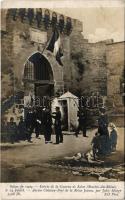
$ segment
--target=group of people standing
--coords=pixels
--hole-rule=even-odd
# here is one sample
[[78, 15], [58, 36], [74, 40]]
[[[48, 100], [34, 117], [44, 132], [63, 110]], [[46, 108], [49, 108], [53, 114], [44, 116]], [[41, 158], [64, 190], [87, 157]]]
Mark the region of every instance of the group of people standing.
[[[5, 132], [9, 133], [10, 138], [12, 143], [16, 141], [23, 140], [28, 140], [28, 142], [32, 142], [32, 133], [36, 133], [36, 138], [40, 139], [39, 135], [42, 133], [44, 134], [45, 142], [45, 144], [50, 143], [52, 143], [51, 138], [51, 136], [53, 132], [53, 120], [51, 119], [54, 119], [54, 130], [56, 138], [56, 142], [54, 144], [64, 143], [63, 142], [63, 135], [61, 127], [61, 117], [62, 119], [61, 114], [60, 107], [56, 107], [55, 112], [51, 113], [51, 109], [43, 107], [45, 108], [40, 109], [30, 107], [27, 111], [25, 118], [25, 121], [21, 116], [18, 126], [15, 121], [14, 123], [14, 119], [12, 116], [7, 124], [3, 123], [2, 124], [2, 131]], [[100, 110], [100, 114], [98, 120], [98, 129], [93, 138], [91, 142], [94, 160], [99, 154], [104, 155], [106, 155], [116, 150], [117, 140], [117, 131], [115, 126], [112, 122], [109, 125], [108, 118], [105, 112], [105, 108], [101, 108]], [[87, 129], [87, 109], [85, 108], [81, 108], [78, 112], [78, 120], [79, 124], [76, 130], [75, 135], [77, 138], [78, 136], [80, 131], [82, 131], [83, 135], [83, 137], [89, 137], [86, 135]], [[110, 127], [110, 132], [109, 130]]]
[[39, 135], [42, 133], [44, 134], [45, 142], [45, 144], [50, 143], [52, 143], [51, 138], [51, 136], [53, 131], [52, 127], [53, 123], [52, 117], [54, 120], [54, 131], [56, 136], [56, 140], [55, 144], [63, 143], [63, 136], [61, 128], [61, 114], [59, 106], [58, 108], [57, 106], [55, 112], [51, 113], [50, 109], [45, 107], [41, 109], [39, 107], [38, 109], [36, 108], [29, 107], [26, 114], [25, 121], [21, 115], [18, 125], [15, 122], [13, 117], [10, 118], [10, 122], [6, 123], [4, 120], [2, 123], [2, 131], [5, 132], [9, 133], [10, 139], [13, 144], [15, 141], [24, 140], [28, 140], [28, 142], [32, 142], [32, 133], [34, 133], [36, 134], [36, 138], [40, 139]]
[[53, 133], [52, 126], [52, 118], [54, 118], [54, 127], [56, 138], [56, 142], [55, 144], [63, 143], [63, 136], [61, 128], [61, 114], [59, 106], [58, 108], [57, 106], [55, 112], [51, 113], [50, 109], [44, 107], [41, 111], [40, 109], [36, 110], [37, 109], [32, 110], [31, 108], [29, 109], [25, 119], [26, 129], [27, 129], [29, 134], [28, 135], [28, 141], [31, 142], [31, 136], [34, 130], [36, 134], [36, 138], [39, 138], [39, 133], [40, 135], [41, 131], [44, 133], [45, 140], [45, 144], [53, 142], [51, 140], [52, 131]]

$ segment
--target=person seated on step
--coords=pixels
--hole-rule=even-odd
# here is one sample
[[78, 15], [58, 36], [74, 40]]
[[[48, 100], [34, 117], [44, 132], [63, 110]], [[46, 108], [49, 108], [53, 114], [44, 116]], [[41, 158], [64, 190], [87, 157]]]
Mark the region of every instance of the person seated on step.
[[99, 152], [100, 148], [100, 136], [99, 138], [100, 134], [97, 132], [96, 132], [94, 137], [93, 138], [91, 142], [93, 155], [94, 160], [96, 160], [97, 153]]

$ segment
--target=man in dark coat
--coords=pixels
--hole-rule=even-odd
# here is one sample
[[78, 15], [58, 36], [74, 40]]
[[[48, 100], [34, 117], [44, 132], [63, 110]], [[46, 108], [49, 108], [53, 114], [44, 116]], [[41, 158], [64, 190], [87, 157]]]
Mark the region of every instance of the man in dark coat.
[[105, 108], [101, 108], [100, 111], [100, 115], [98, 119], [98, 131], [100, 134], [101, 135], [109, 135], [108, 130], [108, 118], [106, 114], [105, 113]]
[[88, 137], [86, 136], [87, 122], [87, 111], [85, 107], [82, 109], [81, 107], [80, 110], [78, 112], [77, 117], [78, 115], [78, 120], [79, 124], [76, 132], [75, 134], [77, 138], [80, 130], [83, 132], [83, 137]]
[[36, 13], [37, 26], [39, 29], [41, 24], [42, 18], [42, 9], [40, 9], [42, 8], [38, 9]]
[[16, 21], [17, 17], [17, 9], [13, 8], [14, 9], [11, 9], [12, 16], [14, 21]]
[[14, 123], [14, 119], [12, 116], [10, 119], [10, 122], [7, 123], [7, 131], [9, 134], [9, 138], [10, 136], [11, 143], [15, 143], [13, 142], [18, 141], [17, 132], [17, 126], [15, 121]]
[[71, 31], [72, 31], [72, 27], [71, 18], [69, 17], [67, 17], [66, 24], [66, 34], [69, 35], [70, 35]]
[[56, 144], [63, 143], [63, 136], [61, 128], [61, 116], [60, 107], [56, 107], [56, 112], [54, 112], [52, 116], [55, 120], [55, 125], [54, 123], [55, 128], [56, 140]]
[[24, 121], [22, 116], [21, 115], [20, 120], [18, 126], [18, 135], [20, 140], [26, 140], [27, 138], [28, 133], [27, 130], [25, 121]]
[[26, 116], [25, 123], [26, 121], [26, 127], [28, 131], [29, 135], [28, 133], [28, 141], [31, 142], [31, 136], [35, 127], [36, 119], [35, 115], [32, 109], [30, 107], [29, 110]]
[[52, 14], [52, 18], [51, 22], [53, 30], [55, 29], [57, 22], [57, 15], [54, 11]]
[[61, 34], [63, 32], [64, 28], [64, 16], [62, 15], [60, 15], [59, 20], [59, 24], [58, 24], [60, 32]]
[[26, 10], [25, 8], [20, 8], [19, 11], [19, 15], [21, 19], [22, 24], [24, 21]]
[[45, 10], [44, 19], [44, 24], [46, 31], [48, 29], [50, 21], [50, 14], [48, 9]]
[[96, 160], [97, 153], [99, 153], [100, 149], [100, 134], [97, 132], [96, 132], [94, 137], [92, 139], [91, 143], [92, 147], [93, 155], [94, 160]]
[[34, 10], [31, 8], [28, 9], [28, 14], [27, 15], [29, 20], [29, 24], [32, 25], [33, 20], [34, 16]]
[[46, 143], [51, 143], [51, 139], [52, 129], [52, 117], [49, 109], [46, 109], [45, 118], [45, 124], [43, 125], [45, 125], [44, 129], [45, 127], [44, 131], [45, 129], [45, 143], [48, 144]]
[[34, 109], [33, 113], [34, 121], [34, 125], [36, 137], [38, 139], [40, 139], [39, 134], [40, 136], [41, 128], [41, 112], [40, 108], [36, 108], [38, 109]]
[[1, 121], [1, 132], [3, 133], [7, 132], [7, 119], [6, 118], [2, 118]]

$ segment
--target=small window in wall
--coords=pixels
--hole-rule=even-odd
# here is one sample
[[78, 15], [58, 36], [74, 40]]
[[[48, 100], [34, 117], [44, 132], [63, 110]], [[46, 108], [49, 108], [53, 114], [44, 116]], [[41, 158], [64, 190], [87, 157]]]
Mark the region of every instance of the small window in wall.
[[24, 74], [24, 78], [29, 80], [33, 80], [34, 78], [34, 67], [33, 63], [28, 60], [25, 66]]

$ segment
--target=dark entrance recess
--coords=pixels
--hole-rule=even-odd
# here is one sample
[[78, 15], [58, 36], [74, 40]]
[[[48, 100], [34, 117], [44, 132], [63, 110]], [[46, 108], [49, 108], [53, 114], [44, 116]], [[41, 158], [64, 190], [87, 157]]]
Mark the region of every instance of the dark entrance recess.
[[53, 96], [53, 88], [54, 90], [53, 86], [54, 88], [53, 84], [42, 84], [36, 83], [35, 86], [35, 96], [41, 96], [39, 97], [45, 96], [43, 97], [48, 96]]
[[34, 79], [37, 80], [47, 80], [49, 81], [53, 79], [52, 71], [51, 68], [50, 64], [46, 58], [41, 54], [40, 53], [36, 53], [32, 55], [29, 59], [30, 62], [34, 64]]
[[49, 97], [54, 95], [54, 89], [53, 74], [51, 66], [47, 59], [41, 53], [37, 52], [38, 53], [33, 54], [28, 60], [25, 66], [24, 77], [25, 80], [33, 83], [34, 81], [35, 91], [35, 96], [42, 98], [43, 96], [47, 96]]

